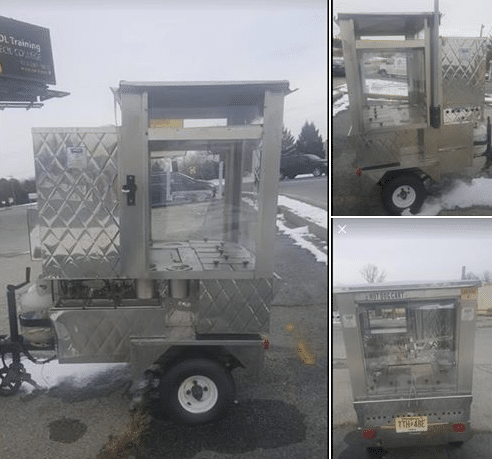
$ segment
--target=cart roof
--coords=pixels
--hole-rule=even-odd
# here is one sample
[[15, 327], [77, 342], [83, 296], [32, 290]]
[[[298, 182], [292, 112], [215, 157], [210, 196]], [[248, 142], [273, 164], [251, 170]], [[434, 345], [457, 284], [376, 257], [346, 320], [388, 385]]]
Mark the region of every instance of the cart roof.
[[122, 93], [140, 93], [147, 92], [150, 103], [154, 106], [184, 108], [256, 106], [262, 108], [266, 91], [280, 92], [287, 95], [294, 91], [289, 90], [289, 80], [273, 80], [271, 81], [205, 81], [183, 82], [139, 82], [121, 81], [119, 88], [111, 88], [118, 102]]
[[400, 290], [409, 289], [409, 290], [416, 289], [457, 288], [468, 287], [480, 287], [482, 283], [478, 280], [468, 280], [446, 281], [439, 280], [435, 281], [418, 281], [396, 282], [390, 282], [371, 284], [341, 285], [333, 288], [334, 293], [361, 292], [392, 290], [396, 288]]
[[347, 13], [342, 13], [338, 14], [337, 21], [353, 20], [355, 34], [361, 36], [386, 36], [397, 35], [416, 34], [424, 28], [426, 19], [429, 19], [435, 15], [431, 11], [424, 13], [381, 13], [377, 14], [369, 13], [359, 13], [355, 14]]

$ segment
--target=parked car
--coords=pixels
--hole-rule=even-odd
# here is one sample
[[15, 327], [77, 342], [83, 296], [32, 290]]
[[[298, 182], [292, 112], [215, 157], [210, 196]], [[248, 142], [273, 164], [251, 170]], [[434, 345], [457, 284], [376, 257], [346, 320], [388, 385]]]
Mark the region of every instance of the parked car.
[[343, 58], [338, 58], [334, 57], [332, 61], [332, 75], [335, 76], [345, 76], [345, 67]]
[[312, 154], [308, 154], [304, 155], [282, 156], [280, 164], [280, 178], [283, 179], [286, 177], [293, 179], [298, 175], [303, 174], [313, 174], [313, 176], [317, 177], [327, 173], [327, 160]]
[[[191, 202], [200, 202], [212, 199], [216, 194], [216, 189], [214, 185], [206, 181], [194, 179], [194, 178], [178, 172], [170, 172], [169, 174], [165, 172], [151, 173], [151, 205], [152, 207]], [[168, 177], [170, 178], [170, 185], [168, 190], [167, 183]], [[168, 191], [170, 192], [168, 197]]]
[[393, 58], [386, 59], [386, 62], [381, 63], [378, 73], [384, 76], [407, 76], [407, 65], [405, 57], [397, 57]]

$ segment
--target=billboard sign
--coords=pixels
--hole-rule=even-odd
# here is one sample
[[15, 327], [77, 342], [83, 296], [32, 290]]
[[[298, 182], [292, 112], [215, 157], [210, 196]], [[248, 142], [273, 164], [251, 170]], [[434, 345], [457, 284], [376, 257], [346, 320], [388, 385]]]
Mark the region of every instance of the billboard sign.
[[49, 30], [45, 28], [18, 21], [0, 16], [0, 78], [6, 77], [18, 80], [27, 80], [47, 84], [56, 84]]

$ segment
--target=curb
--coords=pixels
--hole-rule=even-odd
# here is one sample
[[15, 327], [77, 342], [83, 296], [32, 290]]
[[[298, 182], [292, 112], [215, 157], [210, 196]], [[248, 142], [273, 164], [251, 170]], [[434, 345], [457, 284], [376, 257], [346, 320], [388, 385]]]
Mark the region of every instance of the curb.
[[327, 240], [327, 228], [322, 227], [299, 216], [295, 214], [286, 207], [281, 205], [278, 206], [278, 211], [282, 213], [287, 221], [293, 225], [297, 227], [308, 226], [310, 232], [320, 239], [326, 242]]

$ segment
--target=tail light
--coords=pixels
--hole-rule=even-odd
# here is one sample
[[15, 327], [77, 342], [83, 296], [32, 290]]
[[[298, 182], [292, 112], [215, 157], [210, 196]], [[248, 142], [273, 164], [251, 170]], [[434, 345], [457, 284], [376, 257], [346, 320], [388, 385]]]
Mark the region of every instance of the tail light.
[[376, 430], [374, 429], [365, 429], [367, 430], [363, 430], [363, 437], [366, 439], [372, 439], [376, 437]]
[[453, 432], [454, 431], [458, 433], [462, 433], [464, 432], [466, 428], [464, 424], [460, 423], [456, 423], [452, 425]]

